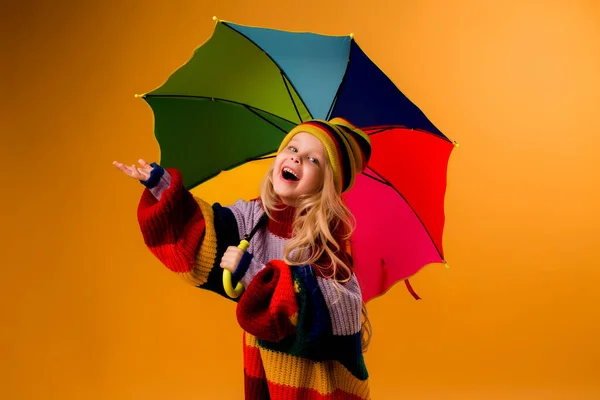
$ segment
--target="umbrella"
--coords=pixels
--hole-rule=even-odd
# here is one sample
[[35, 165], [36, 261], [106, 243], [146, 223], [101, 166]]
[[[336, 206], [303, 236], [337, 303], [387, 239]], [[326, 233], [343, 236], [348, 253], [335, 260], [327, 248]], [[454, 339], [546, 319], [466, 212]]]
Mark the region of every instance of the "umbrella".
[[[217, 22], [212, 36], [195, 50], [191, 58], [156, 89], [141, 96], [151, 106], [155, 119], [155, 135], [160, 147], [162, 166], [179, 168], [184, 178], [184, 185], [192, 191], [226, 177], [225, 171], [244, 170], [244, 180], [257, 190], [244, 196], [256, 198], [259, 184], [270, 162], [267, 158], [273, 155], [284, 135], [297, 123], [316, 118], [327, 120], [342, 116], [369, 134], [373, 145], [371, 160], [365, 172], [357, 177], [356, 185], [343, 196], [357, 220], [357, 228], [351, 240], [351, 253], [365, 302], [384, 293], [397, 282], [404, 281], [412, 292], [407, 279], [429, 263], [445, 263], [442, 241], [448, 158], [456, 144], [441, 133], [416, 105], [411, 102], [364, 52], [352, 35], [334, 36], [305, 32], [293, 32], [240, 25], [214, 18]], [[239, 185], [230, 185], [227, 190], [238, 193]]]

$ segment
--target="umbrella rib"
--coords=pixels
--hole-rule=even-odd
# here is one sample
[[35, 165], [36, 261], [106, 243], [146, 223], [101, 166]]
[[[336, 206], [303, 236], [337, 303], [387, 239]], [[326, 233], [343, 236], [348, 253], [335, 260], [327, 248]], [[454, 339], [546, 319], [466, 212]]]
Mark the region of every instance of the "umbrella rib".
[[297, 106], [294, 100], [289, 87], [287, 83], [286, 78], [282, 70], [280, 69], [281, 76], [289, 96], [291, 101], [293, 105], [299, 120], [300, 121], [302, 122], [302, 118], [300, 114]]
[[220, 171], [187, 185], [186, 188], [191, 189], [219, 175], [223, 171], [227, 171], [232, 170], [245, 164], [249, 162], [264, 160], [262, 159], [274, 158], [274, 156], [268, 156], [273, 152], [269, 152], [262, 155], [256, 157], [243, 160], [235, 164], [231, 165]]
[[331, 117], [334, 107], [337, 102], [338, 97], [342, 87], [346, 79], [348, 73], [350, 61], [352, 56], [352, 48], [353, 50], [352, 41], [353, 39], [351, 38], [350, 48], [349, 50], [348, 61], [347, 66], [344, 72], [344, 76], [343, 76], [339, 86], [338, 87], [335, 95], [333, 99], [326, 117], [327, 120], [331, 119]]
[[[254, 41], [244, 34], [235, 29], [225, 22], [224, 25], [226, 26], [243, 37], [258, 48], [259, 50], [263, 52], [265, 56], [269, 58], [274, 65], [278, 68], [281, 74], [288, 78], [289, 83], [294, 90], [306, 110], [309, 114], [312, 119], [312, 114], [309, 109], [292, 82], [287, 75], [276, 61], [263, 49]], [[296, 107], [295, 103], [290, 95], [290, 98], [295, 107]], [[301, 122], [302, 120], [300, 117], [299, 119]], [[299, 111], [296, 109], [297, 113]], [[287, 89], [287, 84], [286, 87]], [[289, 88], [288, 91], [289, 93]]]
[[391, 184], [385, 180], [371, 175], [365, 172], [363, 172], [363, 176], [364, 175], [376, 181], [385, 185], [391, 186]]
[[252, 161], [254, 161], [263, 160], [271, 158], [275, 158], [277, 156], [271, 155], [267, 155], [265, 156], [257, 157], [251, 160]]
[[[423, 222], [418, 214], [407, 200], [399, 190], [391, 183], [387, 181], [384, 177], [371, 167], [368, 167], [368, 169], [378, 176], [402, 198], [411, 210], [418, 220], [430, 239], [433, 245], [441, 259], [445, 262], [442, 252], [438, 248], [429, 231]], [[366, 176], [370, 176], [363, 172]]]
[[368, 133], [367, 132], [368, 136], [372, 136], [393, 129], [399, 128], [406, 129], [428, 134], [448, 142], [454, 144], [455, 142], [451, 140], [443, 134], [441, 136], [425, 130], [417, 128], [410, 128], [406, 126], [402, 125], [389, 125], [387, 126], [360, 127], [362, 130], [377, 129], [376, 131]]
[[247, 105], [244, 105], [244, 107], [248, 109], [251, 112], [268, 123], [272, 125], [277, 128], [285, 134], [287, 133], [287, 131], [266, 118], [258, 113], [251, 107]]
[[243, 103], [231, 100], [207, 96], [191, 95], [170, 95], [166, 94], [162, 95], [158, 95], [146, 94], [145, 97], [148, 98], [192, 98], [209, 100], [235, 104], [243, 106], [251, 110], [257, 110], [266, 114], [268, 114], [287, 122], [292, 125], [296, 125], [297, 123], [262, 109], [256, 108]]
[[390, 128], [385, 128], [372, 132], [368, 133], [368, 136], [373, 136], [373, 135], [387, 131]]

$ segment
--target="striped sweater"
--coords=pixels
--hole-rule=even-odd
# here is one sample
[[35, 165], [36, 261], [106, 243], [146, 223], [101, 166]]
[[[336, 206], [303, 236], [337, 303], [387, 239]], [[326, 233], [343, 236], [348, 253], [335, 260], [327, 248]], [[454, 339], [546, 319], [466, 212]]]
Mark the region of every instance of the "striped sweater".
[[[280, 211], [257, 231], [233, 276], [235, 281], [241, 281], [247, 289], [237, 301], [236, 317], [243, 330], [245, 393], [245, 399], [302, 399], [329, 400], [339, 399], [358, 400], [370, 398], [368, 375], [361, 349], [360, 337], [362, 296], [355, 276], [342, 285], [320, 276], [319, 271], [311, 266], [291, 267], [282, 261], [284, 247], [290, 236], [295, 209], [289, 207]], [[163, 264], [195, 286], [212, 291], [230, 300], [223, 290], [220, 260], [228, 246], [237, 246], [242, 237], [251, 231], [264, 213], [259, 200], [240, 201], [226, 208], [217, 203], [210, 205], [194, 196], [183, 186], [181, 174], [175, 169], [165, 170], [153, 163], [154, 167], [150, 180], [141, 183], [147, 186], [141, 197], [138, 208], [138, 219], [145, 242], [149, 249]]]

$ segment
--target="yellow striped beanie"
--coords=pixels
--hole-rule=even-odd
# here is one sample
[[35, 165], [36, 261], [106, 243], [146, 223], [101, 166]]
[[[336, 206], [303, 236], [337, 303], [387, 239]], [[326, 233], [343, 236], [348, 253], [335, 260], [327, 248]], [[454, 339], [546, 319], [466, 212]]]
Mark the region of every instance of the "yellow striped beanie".
[[371, 143], [368, 135], [344, 119], [339, 117], [328, 121], [316, 119], [304, 122], [293, 128], [284, 138], [280, 145], [278, 153], [282, 151], [296, 134], [303, 132], [311, 133], [322, 142], [327, 152], [333, 170], [335, 185], [339, 193], [347, 192], [354, 184], [356, 175], [361, 173], [366, 167], [371, 155]]

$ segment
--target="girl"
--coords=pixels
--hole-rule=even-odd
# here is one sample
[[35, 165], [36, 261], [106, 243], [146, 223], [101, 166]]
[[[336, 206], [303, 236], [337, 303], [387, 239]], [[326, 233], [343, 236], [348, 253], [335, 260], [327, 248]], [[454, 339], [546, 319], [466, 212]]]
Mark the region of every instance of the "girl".
[[[356, 175], [366, 167], [371, 153], [370, 140], [366, 134], [340, 117], [330, 121], [314, 120], [297, 125], [283, 139], [275, 159], [262, 183], [259, 198], [247, 202], [240, 200], [226, 208], [217, 203], [211, 206], [184, 189], [180, 172], [172, 168], [165, 170], [156, 164], [139, 160], [140, 167], [129, 167], [115, 161], [113, 165], [146, 186], [138, 207], [138, 219], [146, 245], [161, 262], [196, 286], [213, 291], [229, 299], [223, 287], [223, 268], [231, 272], [233, 284], [240, 283], [246, 289], [237, 300], [236, 318], [243, 329], [245, 392], [246, 399], [370, 399], [368, 375], [363, 356], [370, 334], [370, 327], [358, 283], [352, 269], [351, 259], [345, 249], [354, 226], [353, 217], [340, 195], [352, 187]], [[237, 247], [241, 239], [253, 232], [247, 252]]]

